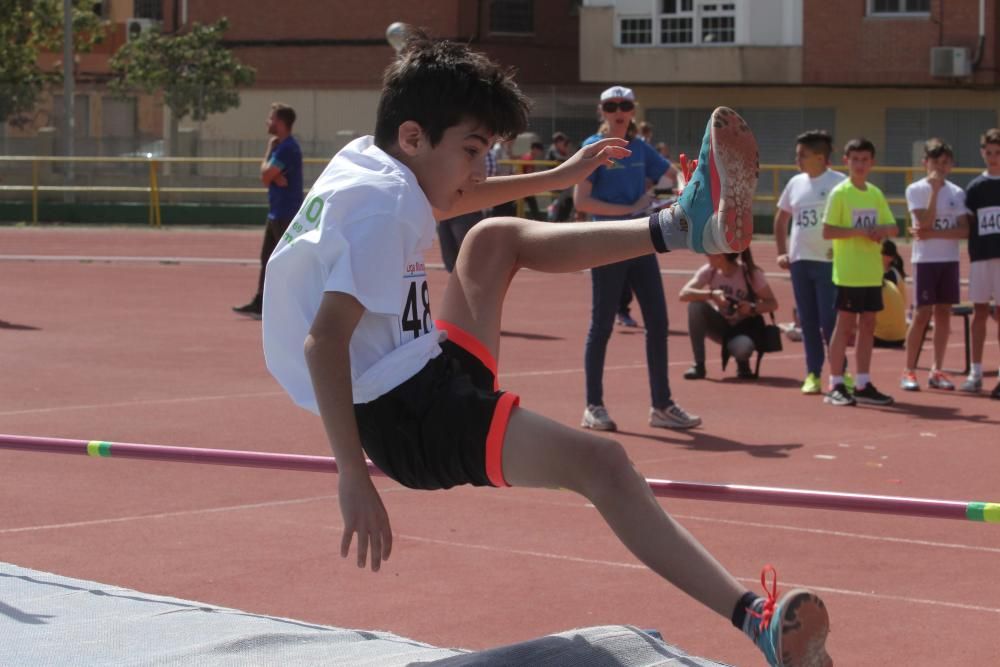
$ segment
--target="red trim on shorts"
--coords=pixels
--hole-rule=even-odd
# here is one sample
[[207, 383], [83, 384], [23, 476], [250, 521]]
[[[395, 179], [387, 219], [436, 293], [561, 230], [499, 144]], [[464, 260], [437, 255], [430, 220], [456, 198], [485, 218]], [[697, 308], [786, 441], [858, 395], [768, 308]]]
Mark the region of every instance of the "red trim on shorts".
[[486, 347], [473, 335], [456, 325], [442, 320], [434, 320], [437, 328], [446, 332], [450, 341], [461, 347], [474, 356], [494, 374], [494, 391], [499, 390], [497, 361]]
[[511, 413], [514, 407], [519, 404], [519, 396], [505, 391], [498, 400], [489, 429], [486, 441], [485, 463], [487, 476], [492, 484], [497, 487], [510, 487], [503, 475], [502, 460], [503, 445]]

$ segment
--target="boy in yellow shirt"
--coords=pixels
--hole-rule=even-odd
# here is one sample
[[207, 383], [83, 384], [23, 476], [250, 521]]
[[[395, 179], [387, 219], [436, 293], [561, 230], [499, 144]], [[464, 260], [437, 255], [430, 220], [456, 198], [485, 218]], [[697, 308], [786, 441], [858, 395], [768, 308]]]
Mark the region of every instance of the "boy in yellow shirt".
[[[837, 321], [830, 346], [831, 388], [824, 401], [837, 407], [864, 403], [878, 405], [891, 405], [894, 399], [876, 390], [869, 378], [876, 314], [883, 309], [881, 288], [883, 272], [881, 253], [881, 241], [897, 234], [897, 224], [881, 190], [866, 181], [874, 163], [876, 149], [870, 140], [859, 138], [847, 142], [844, 151], [844, 160], [849, 169], [849, 178], [834, 188], [829, 195], [823, 218], [823, 238], [833, 240], [833, 281], [837, 288]], [[855, 347], [857, 376], [853, 393], [846, 388], [841, 370], [845, 367], [847, 342], [858, 325]]]

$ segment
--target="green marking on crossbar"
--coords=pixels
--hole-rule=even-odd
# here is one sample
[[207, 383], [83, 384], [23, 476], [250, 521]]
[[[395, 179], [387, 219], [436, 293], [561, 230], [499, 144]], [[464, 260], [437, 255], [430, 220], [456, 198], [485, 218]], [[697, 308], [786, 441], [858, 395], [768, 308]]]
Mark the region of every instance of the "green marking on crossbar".
[[111, 457], [111, 443], [103, 441], [89, 441], [87, 444], [87, 452], [89, 456], [98, 457]]

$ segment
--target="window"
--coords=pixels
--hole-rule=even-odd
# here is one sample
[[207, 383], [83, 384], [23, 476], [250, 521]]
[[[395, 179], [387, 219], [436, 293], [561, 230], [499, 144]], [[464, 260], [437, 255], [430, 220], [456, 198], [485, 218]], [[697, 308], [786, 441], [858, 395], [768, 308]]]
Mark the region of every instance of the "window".
[[930, 11], [930, 0], [868, 0], [868, 13], [875, 16], [884, 15], [929, 15]]
[[163, 4], [161, 0], [134, 0], [133, 5], [133, 11], [132, 18], [143, 18], [161, 21], [163, 20]]
[[706, 44], [735, 43], [735, 3], [730, 3], [700, 4], [701, 43]]
[[652, 18], [622, 18], [620, 21], [620, 34], [619, 43], [622, 45], [631, 45], [652, 44]]
[[534, 0], [492, 0], [490, 7], [490, 13], [489, 17], [491, 33], [513, 34], [533, 34]]
[[[737, 40], [736, 31], [737, 15], [735, 2], [703, 0], [661, 0], [659, 7], [660, 13], [650, 19], [634, 16], [623, 16], [618, 19], [619, 33], [618, 44], [622, 46], [639, 45], [688, 46], [726, 44], [735, 44]], [[653, 31], [653, 21], [657, 23]]]

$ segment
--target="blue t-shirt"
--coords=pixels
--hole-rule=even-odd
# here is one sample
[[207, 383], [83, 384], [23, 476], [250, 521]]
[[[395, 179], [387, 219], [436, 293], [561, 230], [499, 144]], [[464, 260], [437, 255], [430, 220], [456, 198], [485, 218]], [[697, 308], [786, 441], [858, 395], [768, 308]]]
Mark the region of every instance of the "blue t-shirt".
[[[670, 167], [670, 162], [664, 158], [650, 145], [638, 138], [633, 138], [627, 147], [631, 152], [629, 156], [615, 161], [615, 167], [600, 166], [587, 178], [592, 184], [591, 197], [607, 203], [629, 205], [637, 201], [647, 189], [647, 179], [655, 184]], [[584, 147], [606, 137], [596, 133], [583, 142]], [[619, 219], [623, 216], [603, 216], [593, 215], [594, 219]]]
[[282, 174], [287, 181], [287, 186], [281, 187], [273, 182], [268, 186], [269, 218], [276, 219], [290, 219], [296, 215], [303, 201], [303, 161], [300, 147], [293, 136], [289, 135], [286, 139], [279, 143], [271, 155], [268, 164], [279, 168]]

